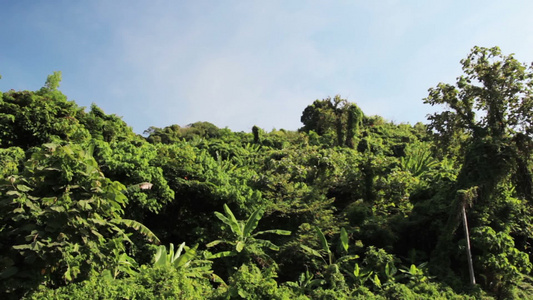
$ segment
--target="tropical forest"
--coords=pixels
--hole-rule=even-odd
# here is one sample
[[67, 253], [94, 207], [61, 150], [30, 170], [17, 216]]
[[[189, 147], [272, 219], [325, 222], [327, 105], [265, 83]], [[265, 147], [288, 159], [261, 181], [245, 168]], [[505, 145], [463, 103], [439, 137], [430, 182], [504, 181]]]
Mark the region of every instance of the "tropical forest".
[[61, 72], [53, 72], [38, 91], [0, 91], [0, 299], [495, 299], [529, 299], [533, 297], [533, 67], [495, 48], [474, 47], [461, 62], [462, 72], [453, 83], [436, 83], [421, 100], [435, 111], [415, 125], [389, 121], [381, 117], [369, 115], [339, 95], [311, 101], [301, 114], [302, 127], [294, 131], [281, 129], [268, 131], [255, 126], [248, 132], [235, 132], [204, 121], [190, 124], [148, 128], [143, 134], [136, 134], [118, 115], [107, 114], [95, 104], [88, 108], [79, 106], [60, 91]]

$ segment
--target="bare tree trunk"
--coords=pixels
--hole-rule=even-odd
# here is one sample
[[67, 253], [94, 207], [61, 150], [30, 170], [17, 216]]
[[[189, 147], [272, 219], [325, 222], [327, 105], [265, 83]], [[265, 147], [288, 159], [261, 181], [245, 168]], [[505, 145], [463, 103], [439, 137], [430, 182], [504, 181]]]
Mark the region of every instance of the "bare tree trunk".
[[470, 282], [473, 286], [474, 285], [476, 284], [475, 280], [474, 271], [471, 252], [470, 240], [468, 226], [465, 205], [463, 205], [462, 208], [462, 212], [464, 229], [466, 241], [466, 245], [468, 265], [469, 268]]

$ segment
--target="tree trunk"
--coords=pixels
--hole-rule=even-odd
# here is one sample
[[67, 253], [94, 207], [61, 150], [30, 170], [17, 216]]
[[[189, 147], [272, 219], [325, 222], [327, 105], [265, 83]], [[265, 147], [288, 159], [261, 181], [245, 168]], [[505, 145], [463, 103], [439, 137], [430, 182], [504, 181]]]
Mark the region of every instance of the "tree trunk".
[[469, 268], [470, 282], [473, 286], [474, 285], [476, 284], [475, 279], [473, 265], [471, 251], [470, 240], [468, 226], [466, 212], [464, 204], [462, 207], [462, 212], [464, 229], [466, 241], [466, 246], [468, 265]]

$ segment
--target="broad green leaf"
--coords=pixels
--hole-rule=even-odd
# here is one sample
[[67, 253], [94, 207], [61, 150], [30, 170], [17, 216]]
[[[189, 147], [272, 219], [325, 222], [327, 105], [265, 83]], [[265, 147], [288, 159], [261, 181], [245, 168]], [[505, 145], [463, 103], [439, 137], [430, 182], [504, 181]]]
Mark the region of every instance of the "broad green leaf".
[[267, 247], [272, 250], [277, 251], [279, 250], [279, 247], [271, 242], [267, 240], [260, 240], [258, 239], [254, 241], [263, 247]]
[[174, 244], [170, 242], [168, 251], [165, 253], [166, 259], [167, 264], [171, 264], [173, 263], [174, 251]]
[[21, 194], [21, 193], [15, 190], [9, 190], [11, 191], [7, 191], [6, 194], [8, 196], [20, 196]]
[[94, 218], [89, 218], [88, 221], [90, 221], [94, 224], [101, 225], [99, 226], [103, 226], [107, 225], [107, 222], [105, 220]]
[[96, 230], [92, 229], [91, 230], [90, 229], [91, 233], [95, 235], [98, 239], [100, 241], [103, 243], [105, 242], [105, 238]]
[[232, 225], [231, 221], [225, 216], [219, 212], [214, 212], [215, 216], [219, 219], [224, 223], [231, 227]]
[[347, 232], [346, 232], [345, 228], [341, 228], [340, 237], [340, 241], [341, 239], [342, 246], [346, 253], [347, 252], [348, 252], [349, 245], [349, 241]]
[[337, 261], [337, 263], [341, 263], [347, 261], [358, 259], [360, 257], [357, 255], [347, 255], [340, 257]]
[[79, 207], [85, 210], [92, 210], [92, 206], [89, 204], [94, 202], [95, 201], [90, 199], [88, 200], [79, 200], [77, 203], [78, 207]]
[[57, 205], [53, 205], [49, 207], [50, 210], [61, 213], [66, 211], [65, 207]]
[[375, 275], [372, 281], [373, 281], [374, 284], [379, 288], [383, 287], [382, 286], [381, 282], [378, 276], [377, 275], [376, 273]]
[[360, 272], [360, 268], [358, 264], [359, 263], [355, 263], [354, 269], [353, 273], [355, 277], [359, 277]]
[[16, 250], [21, 250], [30, 249], [32, 248], [30, 244], [23, 244], [21, 245], [15, 245], [11, 247]]
[[71, 274], [71, 270], [70, 265], [67, 269], [67, 270], [64, 274], [64, 278], [68, 281], [72, 281], [72, 279], [73, 279]]
[[397, 268], [395, 267], [393, 263], [388, 262], [385, 267], [385, 272], [386, 276], [390, 278], [394, 276], [397, 272]]
[[42, 210], [39, 206], [35, 205], [32, 201], [25, 201], [24, 203], [26, 206], [27, 207], [36, 212], [41, 212]]
[[300, 245], [302, 249], [303, 249], [308, 253], [318, 257], [323, 258], [321, 254], [317, 251], [305, 245]]
[[45, 197], [41, 198], [42, 203], [46, 205], [51, 205], [55, 202], [57, 201], [57, 197]]
[[209, 255], [207, 258], [210, 259], [216, 258], [220, 258], [234, 256], [238, 253], [234, 251], [223, 251], [225, 252], [221, 252]]
[[223, 240], [216, 240], [211, 242], [205, 245], [209, 248], [215, 246], [222, 243], [227, 243], [227, 241]]
[[159, 238], [149, 229], [146, 226], [139, 222], [134, 220], [126, 219], [115, 219], [111, 221], [117, 224], [121, 224], [130, 228], [132, 228], [136, 230], [143, 235], [147, 237], [149, 241], [153, 241], [154, 243], [159, 244], [160, 242]]
[[167, 255], [166, 248], [164, 245], [160, 245], [157, 249], [156, 253], [154, 256], [154, 266], [162, 266], [166, 265], [166, 261]]
[[225, 203], [224, 206], [224, 210], [227, 216], [230, 221], [230, 225], [234, 233], [242, 237], [243, 235], [242, 229], [239, 225], [239, 223], [230, 209]]
[[243, 236], [246, 237], [250, 236], [252, 232], [257, 226], [260, 219], [262, 218], [264, 211], [263, 207], [261, 207], [255, 211], [251, 215], [246, 222], [246, 224], [243, 231]]
[[[171, 258], [170, 262], [173, 263], [180, 257], [185, 247], [185, 242], [183, 242], [178, 248], [173, 256], [172, 257], [172, 253], [170, 258]], [[171, 245], [173, 246], [172, 242]]]
[[235, 248], [237, 252], [241, 252], [243, 249], [245, 245], [246, 244], [242, 241], [238, 241], [236, 244]]
[[331, 253], [330, 248], [329, 250], [329, 245], [323, 233], [318, 226], [315, 226], [315, 229], [323, 250], [327, 252], [327, 253]]
[[42, 248], [46, 246], [45, 244], [37, 240], [36, 240], [30, 244], [31, 248], [31, 250], [36, 251], [34, 252], [38, 252], [42, 250]]
[[417, 274], [418, 268], [413, 264], [411, 264], [410, 269], [411, 270], [409, 270], [412, 275], [413, 275]]
[[239, 223], [238, 222], [236, 223], [234, 222], [229, 218], [218, 212], [215, 212], [216, 217], [229, 226], [233, 233], [238, 236], [242, 236], [242, 230]]
[[17, 190], [21, 191], [22, 192], [27, 192], [31, 190], [31, 188], [25, 185], [24, 185], [18, 184], [20, 185], [16, 185]]
[[238, 238], [241, 238], [245, 240], [250, 236], [243, 235], [245, 234], [244, 233], [245, 225], [243, 221], [239, 221], [238, 225], [239, 227], [240, 232], [244, 234], [238, 236], [240, 237]]
[[252, 235], [252, 236], [256, 236], [258, 235], [270, 233], [280, 235], [291, 235], [291, 231], [285, 230], [274, 229], [272, 230], [267, 230], [258, 232]]
[[196, 250], [198, 246], [199, 245], [195, 245], [195, 246], [185, 251], [185, 253], [179, 256], [176, 261], [174, 261], [173, 265], [177, 268], [179, 268], [186, 265], [195, 257], [196, 257]]

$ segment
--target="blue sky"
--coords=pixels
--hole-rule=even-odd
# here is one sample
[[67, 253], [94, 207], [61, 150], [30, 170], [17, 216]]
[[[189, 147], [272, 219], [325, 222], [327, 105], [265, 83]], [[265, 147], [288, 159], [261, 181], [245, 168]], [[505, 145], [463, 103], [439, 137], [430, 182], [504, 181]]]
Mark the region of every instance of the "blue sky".
[[473, 46], [499, 46], [505, 54], [513, 53], [522, 62], [533, 62], [533, 1], [417, 1], [401, 0], [367, 1], [139, 1], [133, 0], [55, 1], [21, 0], [0, 2], [0, 90], [36, 90], [43, 86], [47, 76], [54, 71], [62, 71], [63, 79], [60, 89], [72, 100], [87, 108], [94, 102], [108, 113], [119, 115], [139, 134], [151, 126], [163, 127], [174, 124], [185, 125], [198, 121], [209, 121], [220, 127], [227, 127], [234, 131], [250, 131], [254, 124], [270, 132], [273, 128], [295, 130], [302, 126], [300, 119], [302, 111], [315, 100], [338, 94], [361, 107], [367, 115], [379, 115], [396, 122], [426, 122], [425, 116], [437, 109], [421, 103], [428, 89], [442, 82], [452, 83], [461, 73], [459, 61], [467, 55]]

